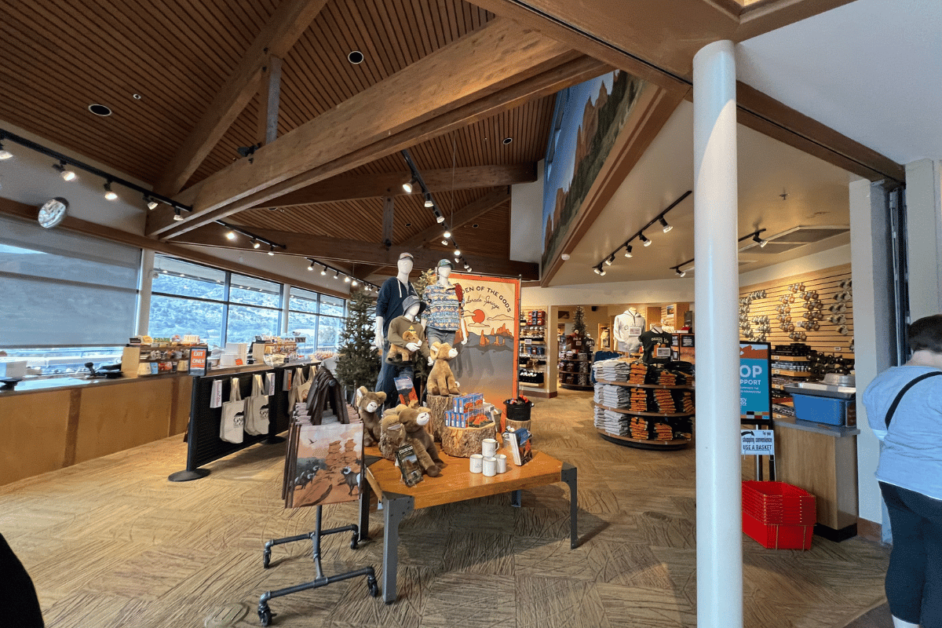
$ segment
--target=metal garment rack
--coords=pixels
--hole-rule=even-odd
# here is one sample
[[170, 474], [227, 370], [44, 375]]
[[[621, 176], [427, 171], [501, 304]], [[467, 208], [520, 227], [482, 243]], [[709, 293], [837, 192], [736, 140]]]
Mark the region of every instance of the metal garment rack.
[[312, 550], [316, 573], [315, 579], [309, 582], [273, 591], [268, 591], [260, 596], [257, 612], [262, 626], [269, 626], [275, 614], [271, 612], [268, 602], [274, 598], [286, 596], [304, 591], [323, 587], [336, 582], [365, 576], [371, 597], [378, 597], [379, 591], [374, 568], [371, 566], [352, 571], [325, 577], [322, 567], [321, 558], [321, 538], [327, 535], [348, 532], [352, 533], [350, 548], [354, 550], [358, 548], [359, 528], [356, 524], [326, 530], [322, 530], [322, 505], [316, 505], [316, 529], [308, 534], [270, 540], [265, 544], [263, 554], [263, 566], [266, 570], [270, 567], [271, 551], [273, 546], [308, 540], [312, 542]]
[[[211, 371], [204, 376], [194, 376], [192, 383], [191, 404], [187, 435], [187, 456], [186, 469], [172, 474], [167, 478], [171, 481], [180, 482], [193, 480], [208, 476], [210, 471], [201, 466], [261, 442], [272, 444], [283, 442], [283, 438], [276, 435], [288, 429], [289, 412], [288, 403], [288, 391], [282, 390], [287, 371], [303, 367], [306, 377], [310, 376], [310, 369], [315, 367], [309, 364], [304, 365], [294, 364], [240, 373], [234, 372], [215, 374]], [[209, 408], [214, 380], [223, 379], [223, 399], [228, 399], [230, 381], [233, 377], [238, 380], [242, 397], [247, 398], [251, 392], [253, 375], [275, 373], [275, 394], [269, 397], [269, 434], [253, 436], [246, 433], [242, 443], [229, 443], [219, 438], [222, 408]]]

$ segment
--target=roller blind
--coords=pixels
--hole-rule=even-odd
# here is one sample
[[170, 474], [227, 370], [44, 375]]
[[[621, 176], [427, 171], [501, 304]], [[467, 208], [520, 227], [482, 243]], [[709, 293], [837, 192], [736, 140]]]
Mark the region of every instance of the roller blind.
[[114, 243], [101, 239], [56, 229], [47, 230], [32, 222], [0, 216], [0, 347], [36, 347], [99, 346], [124, 344], [135, 331], [141, 249]]

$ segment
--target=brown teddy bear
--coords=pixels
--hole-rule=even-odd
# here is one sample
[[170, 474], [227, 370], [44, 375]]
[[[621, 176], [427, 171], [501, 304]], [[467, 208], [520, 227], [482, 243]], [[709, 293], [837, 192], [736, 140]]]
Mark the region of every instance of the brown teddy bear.
[[381, 450], [388, 459], [387, 451], [394, 457], [396, 448], [400, 445], [407, 443], [412, 445], [416, 453], [420, 466], [429, 476], [438, 477], [445, 462], [441, 460], [433, 440], [425, 428], [431, 417], [431, 410], [423, 407], [408, 407], [401, 405], [395, 409], [387, 412], [382, 421]]
[[[387, 356], [387, 361], [395, 363], [410, 362], [412, 361], [414, 353], [410, 351], [403, 346], [399, 346], [395, 344], [391, 344]], [[402, 335], [403, 345], [413, 343], [421, 345], [421, 341], [416, 333], [411, 331], [405, 331]]]
[[369, 391], [364, 385], [357, 390], [355, 397], [355, 404], [359, 415], [364, 425], [364, 446], [371, 446], [379, 443], [380, 435], [381, 412], [387, 397], [386, 393]]
[[430, 357], [435, 361], [428, 378], [428, 394], [444, 396], [460, 394], [460, 389], [448, 362], [456, 356], [457, 352], [447, 343], [434, 342], [430, 348]]

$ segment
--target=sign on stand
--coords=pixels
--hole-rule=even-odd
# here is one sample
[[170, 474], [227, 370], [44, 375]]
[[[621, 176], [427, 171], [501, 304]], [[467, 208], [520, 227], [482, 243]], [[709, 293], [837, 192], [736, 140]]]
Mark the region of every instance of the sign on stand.
[[741, 432], [741, 455], [761, 456], [765, 455], [774, 456], [774, 434], [773, 430], [752, 429], [743, 429]]

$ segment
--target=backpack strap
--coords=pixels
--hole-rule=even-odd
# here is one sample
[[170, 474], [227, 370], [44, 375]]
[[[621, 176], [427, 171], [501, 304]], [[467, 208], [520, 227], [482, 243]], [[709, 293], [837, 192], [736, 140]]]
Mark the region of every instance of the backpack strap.
[[903, 397], [913, 386], [926, 379], [937, 376], [942, 376], [942, 371], [935, 372], [924, 374], [915, 378], [904, 386], [900, 391], [894, 400], [886, 416], [885, 422], [887, 429], [889, 429], [890, 423]]

